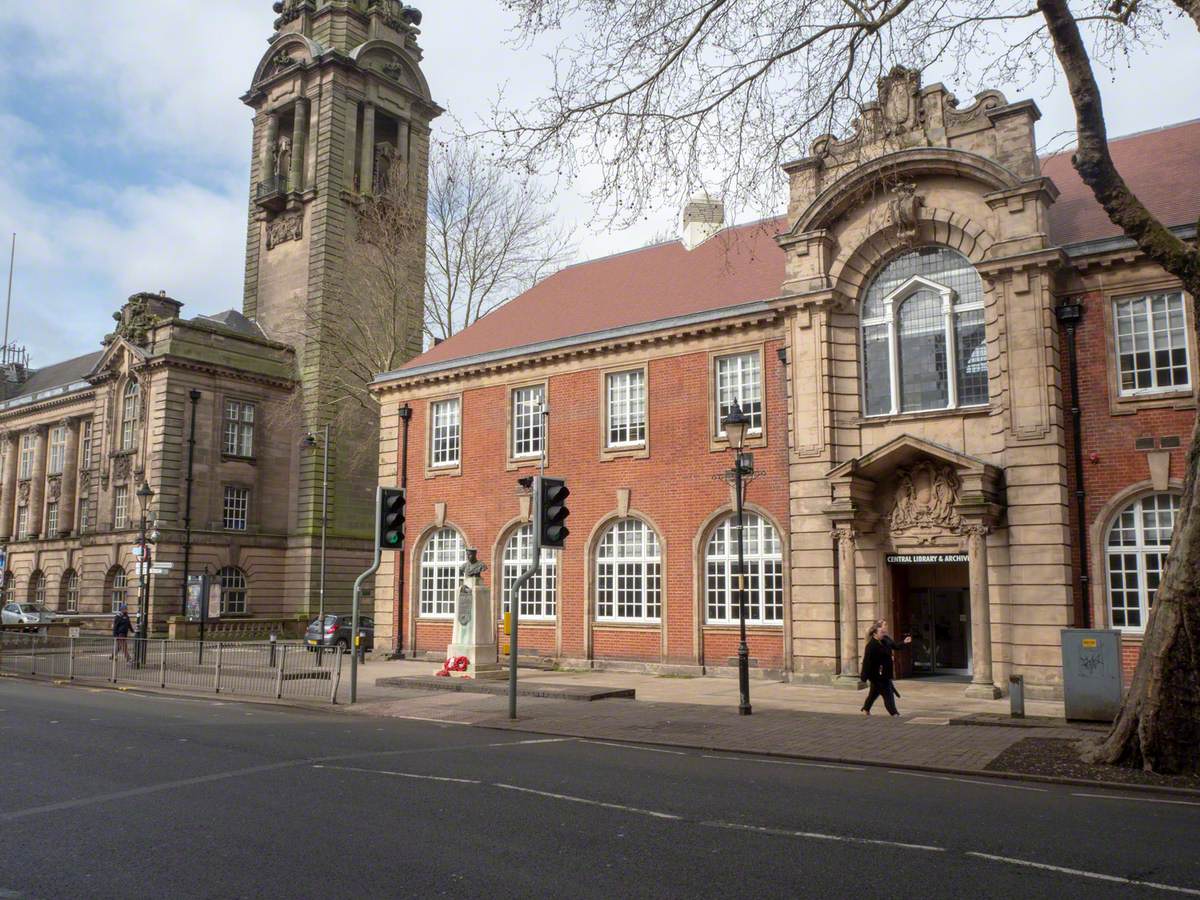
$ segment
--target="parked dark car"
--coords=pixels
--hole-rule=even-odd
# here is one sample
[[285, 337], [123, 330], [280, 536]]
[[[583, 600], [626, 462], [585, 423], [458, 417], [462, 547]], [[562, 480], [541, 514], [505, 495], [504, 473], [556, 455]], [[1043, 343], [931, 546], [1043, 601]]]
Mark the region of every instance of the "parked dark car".
[[[304, 640], [310, 651], [319, 647], [332, 648], [336, 647], [345, 652], [351, 647], [351, 615], [327, 614], [322, 622], [315, 618], [307, 627]], [[374, 625], [373, 619], [367, 616], [359, 615], [359, 625], [362, 636], [362, 650], [367, 651], [373, 650]]]

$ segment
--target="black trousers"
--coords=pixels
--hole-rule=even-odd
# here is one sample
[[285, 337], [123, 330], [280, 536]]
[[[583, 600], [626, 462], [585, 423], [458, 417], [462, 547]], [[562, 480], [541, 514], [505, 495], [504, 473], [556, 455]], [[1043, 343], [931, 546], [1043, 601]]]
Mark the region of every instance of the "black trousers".
[[892, 679], [880, 677], [871, 680], [868, 696], [863, 706], [863, 710], [869, 712], [877, 698], [882, 696], [885, 708], [889, 714], [894, 716], [899, 714], [895, 703], [895, 694]]

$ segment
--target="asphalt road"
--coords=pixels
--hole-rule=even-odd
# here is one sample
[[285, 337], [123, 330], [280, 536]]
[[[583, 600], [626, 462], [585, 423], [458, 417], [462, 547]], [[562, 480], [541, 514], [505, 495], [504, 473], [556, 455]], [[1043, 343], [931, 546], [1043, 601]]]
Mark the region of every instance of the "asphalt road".
[[1158, 796], [1018, 782], [922, 776], [883, 769], [815, 765], [751, 757], [644, 748], [332, 712], [312, 712], [218, 700], [188, 700], [2, 679], [0, 685], [0, 897], [374, 897], [378, 896], [523, 897], [1071, 897], [1200, 896], [1200, 803]]

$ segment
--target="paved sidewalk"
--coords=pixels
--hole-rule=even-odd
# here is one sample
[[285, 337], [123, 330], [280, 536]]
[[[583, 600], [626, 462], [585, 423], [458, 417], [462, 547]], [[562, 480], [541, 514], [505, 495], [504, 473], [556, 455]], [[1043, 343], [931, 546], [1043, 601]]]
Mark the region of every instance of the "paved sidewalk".
[[[890, 719], [881, 708], [869, 719], [859, 712], [863, 694], [833, 688], [759, 682], [750, 685], [755, 714], [747, 718], [737, 714], [737, 681], [727, 678], [681, 679], [608, 672], [563, 673], [520, 670], [524, 682], [635, 686], [639, 699], [586, 702], [519, 698], [517, 721], [507, 719], [507, 697], [375, 687], [374, 678], [429, 673], [432, 663], [398, 662], [369, 663], [360, 670], [360, 704], [351, 710], [357, 714], [428, 719], [444, 722], [615, 741], [628, 741], [720, 751], [763, 753], [845, 763], [866, 763], [962, 771], [981, 771], [1004, 750], [1026, 737], [1080, 739], [1096, 732], [1070, 726], [1029, 729], [993, 725], [949, 724], [952, 719], [1007, 710], [1007, 701], [977, 701], [964, 698], [960, 683], [902, 681], [901, 719]], [[1061, 716], [1061, 704], [1039, 703], [1029, 714]]]

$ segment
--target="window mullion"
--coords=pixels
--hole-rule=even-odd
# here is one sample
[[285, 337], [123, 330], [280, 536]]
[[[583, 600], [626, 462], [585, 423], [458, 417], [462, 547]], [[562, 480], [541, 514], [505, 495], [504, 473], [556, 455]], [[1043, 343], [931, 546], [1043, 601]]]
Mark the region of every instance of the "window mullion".
[[948, 408], [954, 408], [958, 407], [957, 388], [958, 367], [957, 362], [956, 329], [955, 314], [951, 294], [947, 293], [942, 294], [944, 326], [947, 349]]
[[894, 314], [894, 306], [889, 302], [886, 319], [889, 350], [889, 356], [891, 399], [891, 414], [897, 414], [901, 412], [900, 405], [899, 380], [900, 376], [898, 336], [896, 330], [896, 318]]

